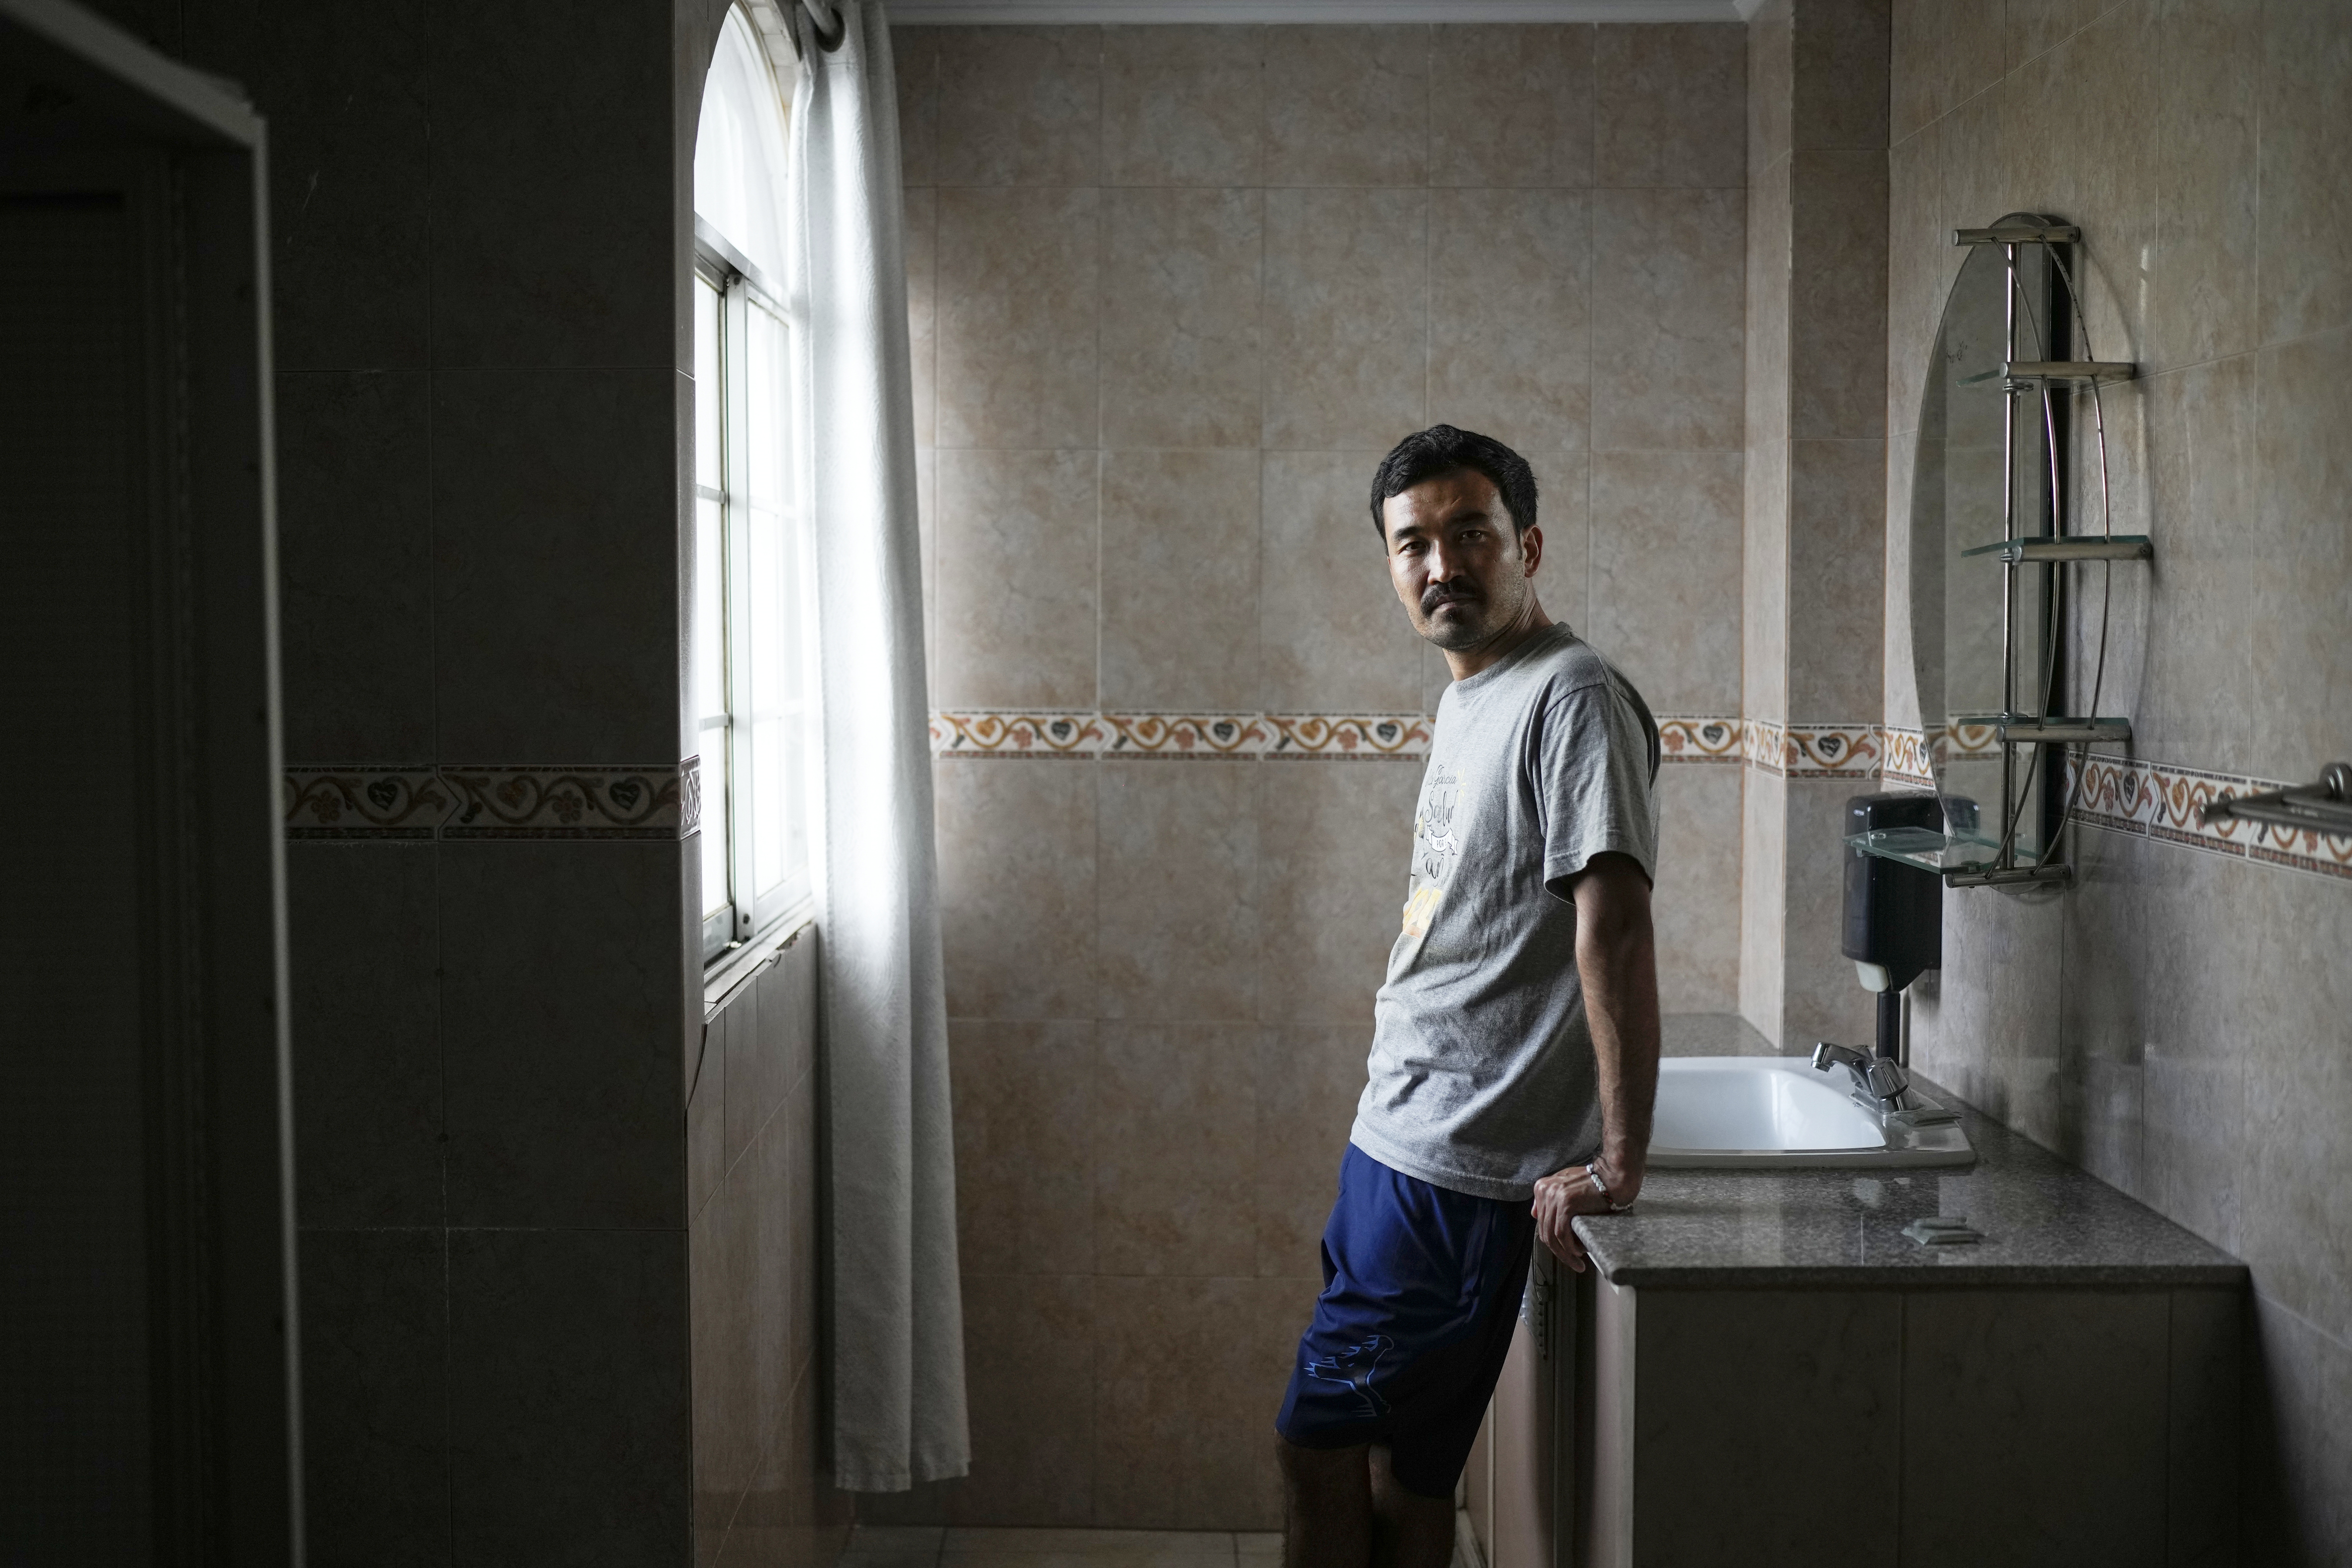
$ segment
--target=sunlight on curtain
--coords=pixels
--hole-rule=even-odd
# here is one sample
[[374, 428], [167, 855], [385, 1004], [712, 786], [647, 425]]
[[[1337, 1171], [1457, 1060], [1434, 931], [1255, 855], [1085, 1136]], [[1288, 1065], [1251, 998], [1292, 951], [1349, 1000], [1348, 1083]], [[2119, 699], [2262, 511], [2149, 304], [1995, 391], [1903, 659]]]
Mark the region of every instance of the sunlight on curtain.
[[841, 0], [842, 45], [824, 53], [806, 38], [791, 117], [794, 308], [802, 324], [799, 394], [820, 594], [824, 801], [820, 886], [822, 988], [832, 1154], [834, 1454], [838, 1486], [882, 1492], [968, 1472], [970, 1457], [957, 1250], [953, 1156], [923, 643], [900, 162], [888, 25], [880, 5]]

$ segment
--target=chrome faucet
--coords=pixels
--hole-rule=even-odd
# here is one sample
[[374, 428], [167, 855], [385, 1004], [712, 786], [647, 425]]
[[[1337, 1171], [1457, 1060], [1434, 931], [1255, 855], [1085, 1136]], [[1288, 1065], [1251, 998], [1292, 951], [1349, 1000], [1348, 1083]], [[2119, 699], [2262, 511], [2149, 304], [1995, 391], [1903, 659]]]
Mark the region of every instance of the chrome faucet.
[[1814, 1070], [1827, 1072], [1833, 1064], [1845, 1067], [1853, 1078], [1857, 1097], [1876, 1103], [1884, 1113], [1901, 1109], [1910, 1082], [1907, 1071], [1892, 1059], [1828, 1042], [1819, 1042], [1811, 1061]]

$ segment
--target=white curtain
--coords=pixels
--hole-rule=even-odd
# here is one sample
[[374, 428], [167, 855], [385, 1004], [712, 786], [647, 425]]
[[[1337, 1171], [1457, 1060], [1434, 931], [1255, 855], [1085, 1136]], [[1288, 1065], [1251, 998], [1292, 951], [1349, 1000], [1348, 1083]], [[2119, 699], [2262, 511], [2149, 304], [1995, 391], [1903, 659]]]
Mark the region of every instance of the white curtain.
[[799, 5], [788, 3], [803, 47], [790, 122], [792, 231], [795, 238], [805, 502], [814, 523], [823, 710], [821, 887], [822, 1022], [829, 1089], [835, 1477], [845, 1490], [884, 1492], [967, 1472], [969, 1455], [922, 625], [899, 147], [888, 26], [880, 4], [838, 0], [845, 35], [837, 49], [821, 52]]

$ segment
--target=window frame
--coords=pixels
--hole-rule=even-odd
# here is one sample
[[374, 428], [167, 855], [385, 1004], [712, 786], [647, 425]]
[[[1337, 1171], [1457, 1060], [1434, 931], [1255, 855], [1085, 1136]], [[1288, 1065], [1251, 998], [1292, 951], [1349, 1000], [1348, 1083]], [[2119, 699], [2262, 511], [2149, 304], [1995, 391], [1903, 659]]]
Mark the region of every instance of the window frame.
[[[695, 220], [695, 272], [718, 296], [719, 487], [714, 494], [702, 481], [698, 453], [693, 483], [698, 532], [700, 502], [713, 499], [719, 509], [724, 723], [707, 727], [697, 691], [697, 746], [704, 759], [704, 831], [715, 819], [727, 833], [728, 900], [701, 918], [701, 949], [707, 976], [721, 970], [744, 949], [805, 920], [814, 911], [814, 842], [799, 866], [763, 895], [756, 891], [758, 772], [749, 716], [753, 712], [751, 626], [751, 369], [747, 351], [751, 310], [764, 310], [779, 324], [788, 357], [800, 327], [782, 288], [698, 214]], [[801, 464], [793, 382], [787, 361], [782, 429], [773, 434], [784, 455], [786, 491], [777, 508], [791, 563], [786, 583], [799, 649], [800, 692], [794, 708], [803, 727], [797, 756], [787, 760], [803, 773], [798, 798], [811, 841], [816, 830], [817, 752], [822, 737], [813, 610], [806, 589], [814, 542], [800, 488]], [[702, 738], [715, 728], [721, 737], [724, 767], [712, 768]], [[697, 397], [707, 367], [696, 364]]]

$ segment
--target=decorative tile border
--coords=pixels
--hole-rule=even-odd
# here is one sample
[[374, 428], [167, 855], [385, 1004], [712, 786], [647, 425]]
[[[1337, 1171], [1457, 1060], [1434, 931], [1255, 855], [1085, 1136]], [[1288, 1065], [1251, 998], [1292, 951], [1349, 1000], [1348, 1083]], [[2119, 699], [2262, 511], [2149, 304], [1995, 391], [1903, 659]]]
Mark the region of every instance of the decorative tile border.
[[1868, 779], [1879, 776], [1882, 746], [1880, 727], [1870, 724], [1785, 725], [1749, 719], [1742, 725], [1742, 755], [1748, 765], [1767, 773], [1785, 777]]
[[1881, 746], [1881, 777], [1887, 780], [1932, 789], [1935, 786], [1931, 747], [1924, 730], [1883, 727], [1880, 731]]
[[441, 778], [460, 793], [455, 814], [442, 825], [443, 838], [565, 838], [677, 839], [692, 829], [684, 810], [683, 764], [667, 767], [512, 767], [441, 768]]
[[1738, 764], [1743, 761], [1744, 722], [1737, 717], [1718, 716], [1657, 715], [1654, 718], [1659, 729], [1662, 761], [1672, 763], [1716, 762]]
[[[1435, 722], [1425, 715], [1129, 714], [1089, 712], [940, 711], [930, 716], [929, 733], [934, 755], [965, 757], [1087, 757], [1102, 756], [1276, 759], [1425, 758]], [[1725, 716], [1668, 715], [1658, 716], [1663, 762], [1748, 764], [1780, 775], [1869, 779], [1877, 775], [1883, 745], [1880, 728], [1869, 724], [1782, 726]]]
[[1939, 757], [1974, 758], [1996, 756], [1999, 751], [1999, 730], [1992, 724], [1963, 724], [1948, 727], [1939, 727], [1935, 737]]
[[2072, 817], [2087, 827], [2161, 840], [2189, 848], [2337, 878], [2352, 879], [2352, 836], [2230, 819], [2210, 825], [2201, 822], [2198, 809], [2221, 797], [2244, 795], [2287, 788], [2284, 783], [2113, 756], [2070, 757], [2070, 770], [2082, 769]]
[[1100, 715], [1087, 713], [934, 712], [929, 718], [930, 743], [934, 754], [993, 755], [1092, 755], [1106, 746], [1110, 735]]
[[1104, 715], [1101, 718], [1111, 736], [1103, 751], [1127, 755], [1226, 757], [1260, 755], [1268, 748], [1274, 731], [1263, 715]]
[[1426, 757], [1431, 743], [1434, 720], [1423, 716], [1269, 716], [1267, 721], [1279, 734], [1268, 755], [1293, 758], [1349, 757]]
[[[1147, 758], [1250, 760], [1423, 759], [1428, 754], [1434, 720], [1423, 715], [1136, 714], [964, 711], [933, 713], [929, 728], [934, 755], [977, 758]], [[1664, 762], [1728, 763], [1786, 778], [1882, 779], [1888, 784], [1932, 789], [1934, 760], [1990, 755], [1998, 749], [1991, 725], [1965, 725], [1930, 732], [1864, 723], [1788, 725], [1722, 716], [1665, 714], [1657, 717]], [[2352, 878], [2352, 838], [2231, 821], [2208, 829], [2197, 821], [2196, 808], [2222, 794], [2243, 794], [2282, 787], [2263, 779], [2076, 752], [2072, 766], [2088, 768], [2074, 815], [2086, 826], [2161, 839], [2198, 849], [2332, 876]], [[446, 810], [437, 790], [454, 791], [469, 806], [481, 798], [481, 776], [499, 770], [313, 769], [289, 771], [289, 829], [305, 837], [431, 835], [405, 826], [411, 813]], [[290, 828], [298, 806], [317, 819], [308, 830]], [[518, 789], [515, 810], [531, 795]]]
[[454, 798], [431, 767], [353, 767], [287, 768], [281, 781], [281, 818], [288, 837], [304, 839], [433, 839]]
[[1115, 756], [1138, 758], [1253, 759], [1423, 758], [1427, 755], [1433, 721], [1423, 715], [1126, 714], [944, 711], [931, 715], [929, 730], [934, 755], [959, 757]]
[[1965, 725], [1951, 728], [1937, 727], [1934, 731], [1883, 727], [1878, 728], [1882, 749], [1881, 776], [1895, 781], [1927, 788], [1934, 788], [1933, 765], [1956, 758], [1977, 759], [1998, 755], [1998, 732], [1992, 725]]
[[698, 824], [700, 799], [698, 758], [673, 764], [632, 765], [332, 766], [288, 768], [281, 781], [282, 821], [289, 840], [553, 839], [676, 841], [693, 831]]

